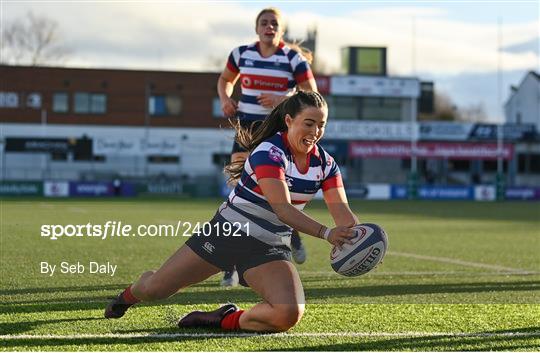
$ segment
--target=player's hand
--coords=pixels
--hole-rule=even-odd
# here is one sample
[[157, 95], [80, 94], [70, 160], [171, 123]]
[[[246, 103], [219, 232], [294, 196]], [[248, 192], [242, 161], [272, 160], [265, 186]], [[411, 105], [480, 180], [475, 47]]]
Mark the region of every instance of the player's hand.
[[283, 100], [284, 96], [277, 95], [273, 94], [263, 93], [258, 96], [257, 97], [258, 103], [263, 107], [272, 109], [279, 104]]
[[221, 108], [223, 113], [225, 117], [234, 117], [236, 113], [238, 106], [236, 101], [229, 97], [225, 97], [227, 98], [221, 100]]
[[343, 244], [352, 244], [352, 240], [350, 238], [354, 237], [355, 231], [349, 227], [345, 226], [337, 226], [331, 230], [327, 240], [332, 244], [337, 246], [340, 250]]

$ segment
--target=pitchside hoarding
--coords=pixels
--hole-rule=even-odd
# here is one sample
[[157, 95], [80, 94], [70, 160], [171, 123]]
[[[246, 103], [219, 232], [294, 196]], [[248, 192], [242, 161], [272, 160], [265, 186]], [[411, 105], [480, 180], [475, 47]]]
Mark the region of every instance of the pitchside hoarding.
[[14, 181], [4, 181], [0, 183], [0, 196], [43, 196], [43, 182]]
[[111, 196], [114, 194], [112, 184], [107, 182], [71, 182], [69, 185], [69, 192], [70, 196]]
[[[418, 199], [431, 200], [470, 200], [474, 199], [475, 193], [474, 187], [470, 186], [420, 186], [418, 189]], [[391, 199], [408, 199], [408, 190], [406, 185], [391, 185]]]
[[69, 183], [68, 181], [46, 181], [42, 184], [44, 185], [44, 196], [49, 197], [68, 197], [69, 195], [70, 190]]
[[505, 191], [505, 199], [510, 200], [540, 200], [540, 187], [507, 187]]

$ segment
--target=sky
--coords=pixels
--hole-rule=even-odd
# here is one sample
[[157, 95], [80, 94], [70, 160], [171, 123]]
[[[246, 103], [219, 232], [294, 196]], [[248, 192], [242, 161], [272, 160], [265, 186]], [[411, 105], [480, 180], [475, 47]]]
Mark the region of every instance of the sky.
[[[71, 67], [86, 67], [189, 71], [218, 71], [224, 64], [228, 54], [234, 47], [256, 41], [254, 19], [260, 9], [270, 6], [281, 8], [292, 38], [305, 37], [307, 29], [315, 26], [318, 30], [316, 57], [331, 71], [337, 73], [340, 68], [340, 48], [348, 46], [387, 46], [389, 75], [412, 77], [434, 81], [436, 91], [444, 93], [461, 109], [480, 104], [488, 114], [488, 121], [500, 122], [503, 115], [502, 105], [508, 97], [511, 85], [518, 85], [529, 70], [540, 71], [540, 0], [523, 1], [301, 1], [25, 1], [1, 0], [0, 17], [2, 27], [31, 11], [36, 15], [48, 17], [58, 22], [62, 41], [71, 50], [64, 65]], [[499, 86], [498, 72], [502, 79]]]

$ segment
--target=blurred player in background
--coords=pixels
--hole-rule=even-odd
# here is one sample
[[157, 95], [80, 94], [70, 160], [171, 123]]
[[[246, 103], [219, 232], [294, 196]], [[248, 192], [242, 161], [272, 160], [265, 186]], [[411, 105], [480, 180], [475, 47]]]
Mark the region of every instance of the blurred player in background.
[[[273, 332], [286, 331], [298, 323], [304, 313], [305, 303], [303, 287], [297, 270], [291, 262], [290, 238], [293, 228], [325, 240], [338, 247], [350, 242], [355, 232], [350, 228], [359, 223], [357, 217], [350, 211], [337, 163], [318, 143], [323, 136], [328, 114], [326, 102], [319, 93], [300, 91], [278, 105], [255, 132], [237, 127], [237, 140], [250, 154], [246, 161], [231, 162], [226, 168], [229, 177], [236, 182], [236, 187], [211, 220], [208, 234], [195, 234], [156, 271], [145, 272], [137, 282], [127, 288], [106, 307], [105, 318], [121, 318], [130, 306], [140, 301], [149, 301], [167, 298], [183, 288], [201, 281], [232, 266], [237, 267], [241, 285], [250, 286], [263, 300], [245, 312], [233, 304], [227, 304], [211, 312], [196, 311], [189, 313], [177, 322], [180, 328], [213, 327], [231, 330], [269, 331]], [[331, 229], [305, 214], [303, 209], [320, 188], [336, 227]], [[227, 236], [232, 227], [240, 236]]]
[[[312, 54], [299, 46], [283, 42], [284, 25], [280, 10], [274, 8], [265, 8], [256, 16], [255, 29], [260, 40], [250, 45], [245, 45], [235, 48], [230, 54], [225, 68], [218, 80], [217, 86], [223, 112], [225, 116], [230, 118], [237, 117], [239, 125], [244, 129], [257, 128], [259, 124], [272, 110], [276, 106], [298, 89], [306, 91], [317, 91], [316, 83], [309, 64], [312, 60]], [[291, 245], [294, 261], [300, 264], [306, 261], [306, 251], [296, 230], [294, 230]], [[244, 161], [247, 157], [247, 152], [235, 139], [231, 156], [231, 162]], [[234, 286], [238, 284], [238, 274], [234, 271], [225, 271], [221, 286]], [[231, 98], [236, 82], [240, 79], [242, 95], [238, 103]]]

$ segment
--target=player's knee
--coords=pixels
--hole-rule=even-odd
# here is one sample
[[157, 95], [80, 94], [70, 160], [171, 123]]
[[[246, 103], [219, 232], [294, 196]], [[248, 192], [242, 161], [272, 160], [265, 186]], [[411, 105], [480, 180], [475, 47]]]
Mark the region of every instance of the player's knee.
[[301, 319], [305, 310], [305, 304], [293, 304], [291, 305], [281, 305], [275, 306], [274, 325], [275, 329], [280, 332], [288, 330], [297, 324]]

